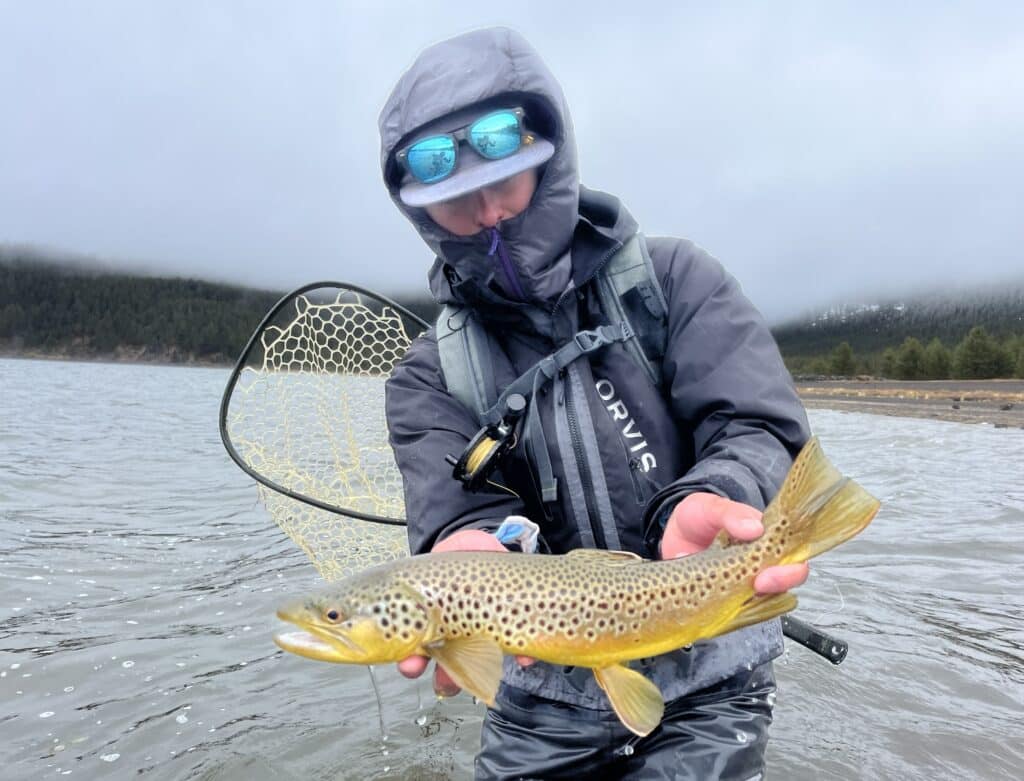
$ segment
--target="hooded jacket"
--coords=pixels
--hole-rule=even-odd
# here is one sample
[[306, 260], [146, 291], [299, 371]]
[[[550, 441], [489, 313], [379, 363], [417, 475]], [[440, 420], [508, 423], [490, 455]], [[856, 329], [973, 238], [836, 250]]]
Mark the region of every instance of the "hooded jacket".
[[[719, 263], [688, 240], [648, 237], [647, 246], [668, 307], [661, 386], [653, 385], [622, 346], [616, 343], [572, 363], [530, 401], [537, 406], [558, 488], [557, 502], [542, 503], [528, 451], [521, 441], [494, 480], [512, 490], [469, 493], [452, 477], [444, 456], [460, 454], [479, 427], [476, 416], [449, 393], [442, 374], [434, 328], [416, 339], [386, 385], [386, 409], [392, 447], [403, 478], [411, 552], [428, 552], [437, 541], [463, 528], [496, 529], [507, 515], [523, 514], [539, 522], [546, 549], [557, 554], [581, 547], [619, 548], [654, 558], [668, 512], [687, 494], [704, 490], [763, 509], [777, 490], [809, 432], [806, 417], [764, 320]], [[498, 28], [471, 32], [426, 49], [399, 81], [380, 115], [382, 170], [391, 196], [436, 256], [428, 278], [436, 301], [470, 308], [487, 331], [497, 392], [582, 330], [606, 323], [593, 282], [606, 260], [637, 231], [637, 223], [616, 198], [580, 187], [571, 119], [561, 89], [536, 52], [514, 31]], [[434, 223], [423, 210], [407, 207], [397, 195], [402, 173], [393, 156], [411, 138], [453, 112], [522, 106], [530, 129], [553, 141], [555, 154], [542, 169], [530, 206], [500, 226], [500, 234], [524, 298], [513, 297], [486, 231], [470, 237], [455, 236]], [[777, 620], [636, 664], [670, 700], [710, 685], [781, 654], [782, 640]], [[540, 663], [525, 669], [507, 663], [505, 683], [543, 697], [601, 710], [611, 707], [589, 671], [567, 670]]]

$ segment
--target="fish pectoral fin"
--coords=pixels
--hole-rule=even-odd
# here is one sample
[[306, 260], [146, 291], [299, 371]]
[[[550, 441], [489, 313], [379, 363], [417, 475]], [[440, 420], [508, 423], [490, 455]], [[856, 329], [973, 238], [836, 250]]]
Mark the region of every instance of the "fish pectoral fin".
[[583, 559], [610, 565], [623, 564], [642, 562], [647, 560], [640, 556], [634, 553], [626, 551], [613, 551], [609, 550], [580, 548], [567, 552], [566, 556], [578, 559]]
[[427, 649], [429, 654], [446, 670], [457, 685], [471, 693], [492, 708], [501, 678], [503, 653], [495, 640], [482, 636], [472, 636], [431, 644]]
[[780, 616], [793, 610], [797, 605], [797, 597], [789, 592], [765, 596], [754, 596], [743, 605], [738, 613], [718, 630], [715, 634], [722, 634], [733, 631]]
[[624, 725], [631, 731], [640, 736], [646, 736], [658, 726], [664, 714], [664, 701], [660, 691], [654, 683], [640, 673], [623, 665], [617, 664], [604, 668], [594, 669], [595, 678], [607, 695], [614, 710]]

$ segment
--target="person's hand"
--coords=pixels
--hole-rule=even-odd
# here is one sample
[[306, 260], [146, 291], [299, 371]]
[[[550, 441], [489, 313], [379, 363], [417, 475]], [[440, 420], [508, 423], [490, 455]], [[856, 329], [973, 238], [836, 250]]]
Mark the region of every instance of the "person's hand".
[[[689, 555], [706, 549], [723, 528], [736, 541], [751, 541], [761, 536], [764, 530], [761, 520], [762, 513], [753, 507], [709, 493], [695, 493], [687, 496], [675, 507], [666, 526], [659, 548], [662, 560]], [[775, 566], [764, 569], [755, 577], [754, 588], [758, 594], [783, 593], [804, 583], [809, 573], [808, 564], [802, 563]]]
[[[492, 535], [481, 530], [470, 529], [456, 532], [436, 544], [430, 552], [435, 553], [457, 551], [484, 551], [507, 552], [507, 548]], [[441, 665], [435, 665], [433, 684], [434, 690], [439, 696], [450, 697], [459, 693], [460, 689]], [[424, 673], [429, 663], [428, 656], [414, 655], [398, 662], [398, 671], [407, 678], [417, 678]], [[524, 667], [533, 664], [535, 659], [525, 656], [516, 656], [517, 662]]]

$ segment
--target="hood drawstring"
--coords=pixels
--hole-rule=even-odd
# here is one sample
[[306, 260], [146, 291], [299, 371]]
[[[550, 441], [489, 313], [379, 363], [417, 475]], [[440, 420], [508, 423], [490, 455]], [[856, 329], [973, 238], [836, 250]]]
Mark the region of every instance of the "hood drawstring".
[[526, 301], [526, 295], [522, 287], [497, 227], [490, 228], [491, 236], [491, 246], [488, 252], [489, 257], [497, 255], [503, 273], [513, 294], [521, 301]]

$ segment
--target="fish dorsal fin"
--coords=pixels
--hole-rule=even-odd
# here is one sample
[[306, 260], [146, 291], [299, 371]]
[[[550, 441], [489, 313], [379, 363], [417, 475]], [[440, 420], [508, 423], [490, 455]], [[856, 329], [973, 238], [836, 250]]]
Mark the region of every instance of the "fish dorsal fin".
[[471, 693], [490, 707], [494, 707], [495, 698], [502, 675], [502, 651], [495, 641], [485, 636], [478, 635], [444, 641], [425, 647], [426, 652], [445, 668], [455, 683]]
[[580, 548], [570, 551], [565, 555], [576, 559], [611, 565], [623, 565], [631, 563], [637, 563], [647, 561], [642, 557], [629, 551], [613, 551], [609, 550]]
[[654, 683], [638, 672], [622, 665], [617, 664], [594, 670], [596, 680], [607, 695], [614, 710], [624, 725], [631, 731], [640, 736], [646, 736], [658, 726], [664, 714], [664, 702], [660, 691]]

